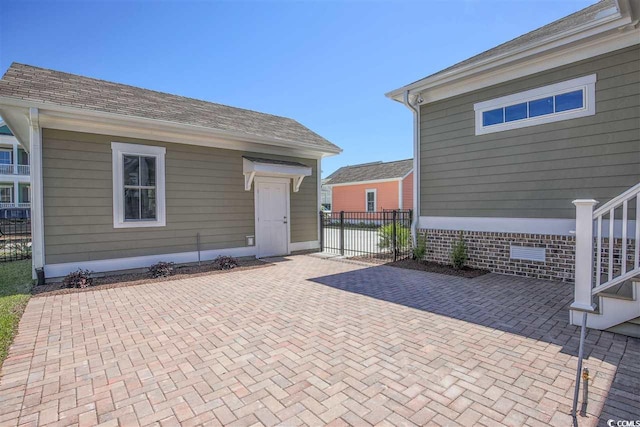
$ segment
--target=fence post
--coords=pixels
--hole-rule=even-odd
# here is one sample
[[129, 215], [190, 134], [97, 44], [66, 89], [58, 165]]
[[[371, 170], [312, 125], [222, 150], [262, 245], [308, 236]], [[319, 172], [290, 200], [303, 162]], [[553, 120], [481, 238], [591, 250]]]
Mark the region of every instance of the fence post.
[[573, 203], [576, 207], [575, 254], [575, 280], [574, 301], [571, 305], [569, 309], [583, 311], [594, 311], [592, 294], [593, 264], [593, 208], [598, 202], [592, 199], [586, 200], [574, 200]]
[[340, 214], [340, 255], [344, 257], [344, 211], [341, 211]]
[[324, 215], [323, 211], [319, 211], [319, 229], [320, 237], [319, 235], [320, 252], [323, 252], [324, 250]]
[[397, 242], [397, 211], [393, 209], [392, 218], [393, 223], [392, 230], [393, 249], [394, 257], [394, 262], [397, 261], [397, 255], [398, 251]]

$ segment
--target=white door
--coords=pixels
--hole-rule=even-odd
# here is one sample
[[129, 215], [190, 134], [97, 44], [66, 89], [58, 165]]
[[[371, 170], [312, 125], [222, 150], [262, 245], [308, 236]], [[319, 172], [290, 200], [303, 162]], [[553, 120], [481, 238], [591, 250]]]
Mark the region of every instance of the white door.
[[256, 201], [257, 207], [256, 212], [257, 216], [256, 221], [256, 240], [258, 257], [263, 257], [276, 256], [288, 254], [288, 243], [289, 239], [288, 232], [289, 228], [288, 224], [289, 186], [289, 180], [263, 178], [256, 181]]

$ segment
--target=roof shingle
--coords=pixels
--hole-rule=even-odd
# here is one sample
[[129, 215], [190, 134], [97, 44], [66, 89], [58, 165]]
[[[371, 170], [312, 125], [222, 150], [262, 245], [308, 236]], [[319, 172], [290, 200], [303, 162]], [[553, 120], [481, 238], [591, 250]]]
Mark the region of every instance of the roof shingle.
[[384, 162], [377, 162], [341, 167], [333, 173], [327, 178], [329, 185], [375, 180], [399, 178], [403, 177], [409, 173], [413, 167], [413, 159], [402, 160], [383, 163]]
[[17, 63], [13, 63], [6, 72], [0, 81], [0, 96], [22, 99], [47, 104], [51, 104], [82, 109], [205, 127], [211, 129], [308, 145], [315, 147], [321, 151], [338, 152], [339, 148], [324, 138], [292, 119], [224, 105], [87, 77]]

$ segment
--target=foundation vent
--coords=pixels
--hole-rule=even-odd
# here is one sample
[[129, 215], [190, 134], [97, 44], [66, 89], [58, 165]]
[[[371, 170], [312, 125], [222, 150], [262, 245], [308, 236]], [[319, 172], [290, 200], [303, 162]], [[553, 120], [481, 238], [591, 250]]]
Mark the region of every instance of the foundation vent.
[[510, 259], [516, 259], [532, 261], [545, 262], [546, 260], [546, 248], [542, 247], [533, 247], [510, 245]]

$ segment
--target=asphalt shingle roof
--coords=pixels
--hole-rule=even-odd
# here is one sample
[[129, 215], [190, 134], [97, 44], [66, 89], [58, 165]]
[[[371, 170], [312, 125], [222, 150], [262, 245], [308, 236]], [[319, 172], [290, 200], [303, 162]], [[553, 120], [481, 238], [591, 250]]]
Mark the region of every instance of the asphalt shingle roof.
[[292, 119], [224, 105], [97, 79], [17, 63], [13, 63], [6, 72], [0, 81], [0, 96], [22, 99], [47, 104], [51, 104], [82, 109], [199, 126], [216, 130], [244, 134], [248, 136], [271, 138], [285, 142], [308, 144], [320, 150], [339, 151], [338, 147], [299, 123]]
[[448, 73], [460, 68], [477, 63], [482, 61], [539, 41], [597, 19], [608, 9], [615, 8], [614, 0], [602, 0], [595, 4], [551, 23], [481, 53], [421, 79], [411, 84], [417, 83], [424, 80], [432, 78], [439, 75]]
[[364, 181], [386, 179], [401, 178], [408, 174], [413, 169], [413, 159], [402, 160], [383, 163], [384, 162], [376, 162], [342, 167], [329, 176], [327, 184], [331, 185], [338, 184]]

